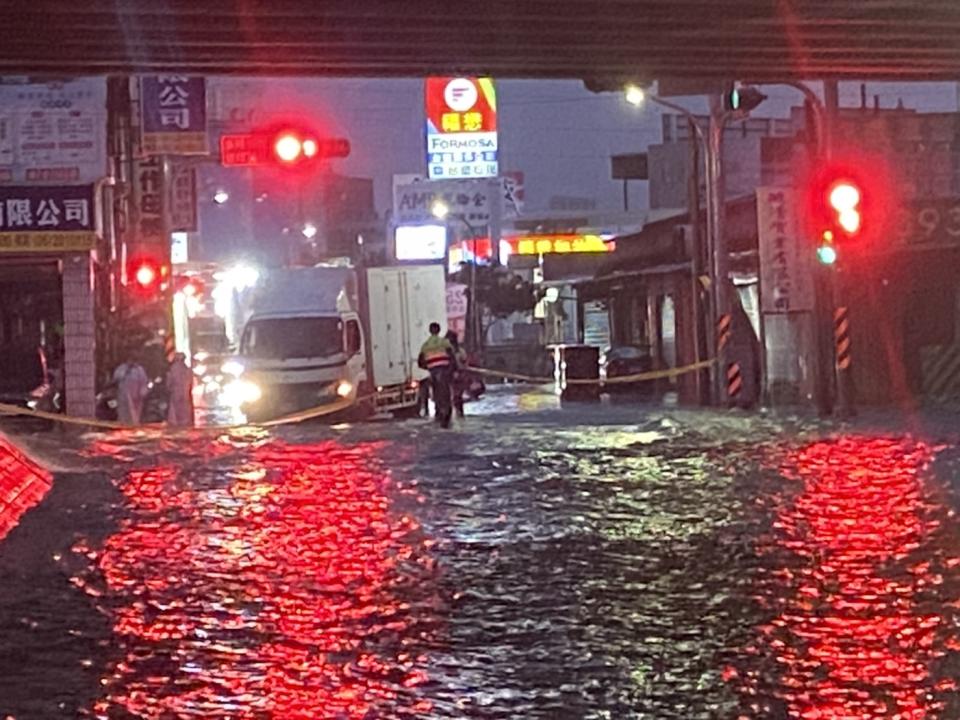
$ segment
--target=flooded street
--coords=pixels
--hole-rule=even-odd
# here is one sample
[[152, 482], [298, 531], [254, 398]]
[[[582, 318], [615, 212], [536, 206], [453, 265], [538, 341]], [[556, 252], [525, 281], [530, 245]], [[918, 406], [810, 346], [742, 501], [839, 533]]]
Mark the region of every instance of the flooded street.
[[947, 432], [925, 436], [859, 430], [840, 433], [758, 417], [604, 406], [559, 409], [549, 396], [493, 393], [476, 415], [447, 433], [419, 421], [168, 438], [101, 435], [86, 439], [80, 469], [55, 473], [54, 488], [0, 544], [0, 717], [21, 720], [86, 717], [243, 719], [389, 718], [960, 718], [960, 542], [953, 510], [959, 453]]

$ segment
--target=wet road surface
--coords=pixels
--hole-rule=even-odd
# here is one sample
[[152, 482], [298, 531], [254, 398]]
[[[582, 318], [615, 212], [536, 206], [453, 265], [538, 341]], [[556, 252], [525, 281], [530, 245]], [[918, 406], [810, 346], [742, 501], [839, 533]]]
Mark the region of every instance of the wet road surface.
[[80, 469], [57, 474], [53, 490], [0, 545], [0, 717], [33, 718], [612, 718], [960, 718], [960, 539], [955, 528], [957, 448], [949, 439], [874, 431], [831, 432], [759, 418], [617, 407], [558, 409], [543, 395], [494, 394], [479, 416], [445, 434], [420, 421], [328, 428], [317, 426], [176, 440], [118, 435], [89, 438]]

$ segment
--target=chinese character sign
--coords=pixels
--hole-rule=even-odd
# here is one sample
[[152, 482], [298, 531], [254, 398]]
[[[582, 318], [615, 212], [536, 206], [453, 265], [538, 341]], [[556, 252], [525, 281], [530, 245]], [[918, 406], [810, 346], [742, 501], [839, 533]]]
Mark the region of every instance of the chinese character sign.
[[141, 144], [143, 153], [148, 155], [159, 154], [187, 155], [192, 154], [208, 154], [207, 133], [206, 92], [205, 78], [180, 75], [155, 75], [140, 77], [141, 118], [142, 130]]
[[442, 201], [448, 206], [450, 216], [461, 218], [472, 226], [477, 227], [485, 226], [490, 222], [491, 212], [491, 182], [487, 180], [461, 181], [452, 182], [424, 181], [394, 185], [394, 218], [399, 223], [419, 223], [438, 222], [432, 212], [434, 202]]
[[174, 161], [170, 163], [169, 201], [170, 231], [193, 232], [197, 230], [196, 169], [181, 162]]
[[0, 186], [0, 252], [57, 252], [90, 250], [96, 245], [96, 212], [93, 185], [35, 186]]
[[151, 245], [161, 248], [167, 248], [168, 242], [164, 219], [164, 207], [165, 181], [163, 163], [159, 157], [150, 157], [138, 160], [135, 164], [133, 194], [134, 199], [133, 226], [134, 231], [132, 240], [138, 245]]
[[759, 188], [757, 192], [758, 229], [761, 284], [762, 312], [769, 313], [807, 312], [813, 310], [813, 293], [810, 263], [811, 248], [802, 242], [796, 215], [797, 194], [790, 188]]
[[451, 179], [496, 177], [499, 171], [498, 154], [496, 95], [493, 80], [489, 78], [461, 77], [433, 77], [426, 80], [425, 93], [427, 124], [427, 155], [428, 177], [432, 179]]

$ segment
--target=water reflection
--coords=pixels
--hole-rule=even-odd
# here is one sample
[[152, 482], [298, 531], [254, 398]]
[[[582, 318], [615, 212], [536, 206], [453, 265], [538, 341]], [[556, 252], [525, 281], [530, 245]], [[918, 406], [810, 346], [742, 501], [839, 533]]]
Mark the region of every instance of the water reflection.
[[388, 480], [375, 462], [379, 448], [371, 443], [348, 448], [333, 444], [290, 446], [275, 442], [252, 451], [247, 462], [235, 468], [161, 467], [129, 472], [121, 485], [128, 506], [120, 528], [100, 549], [77, 548], [95, 559], [105, 587], [98, 588], [95, 574], [83, 581], [89, 593], [109, 599], [119, 654], [94, 710], [97, 717], [181, 718], [379, 718], [379, 709], [388, 704], [394, 717], [415, 716], [430, 709], [419, 688], [426, 680], [426, 647], [441, 630], [431, 542], [413, 517], [392, 515], [385, 493]]
[[945, 659], [955, 646], [956, 568], [960, 563], [952, 529], [941, 526], [948, 515], [925, 484], [925, 472], [936, 453], [930, 446], [915, 441], [855, 437], [808, 445], [789, 453], [778, 469], [801, 485], [799, 495], [780, 504], [769, 540], [761, 549], [762, 565], [759, 602], [769, 610], [769, 621], [761, 626], [759, 639], [745, 649], [751, 659], [729, 667], [725, 676], [742, 686], [746, 717], [782, 717], [829, 720], [843, 718], [897, 718], [903, 720], [957, 716], [942, 713], [956, 685]]

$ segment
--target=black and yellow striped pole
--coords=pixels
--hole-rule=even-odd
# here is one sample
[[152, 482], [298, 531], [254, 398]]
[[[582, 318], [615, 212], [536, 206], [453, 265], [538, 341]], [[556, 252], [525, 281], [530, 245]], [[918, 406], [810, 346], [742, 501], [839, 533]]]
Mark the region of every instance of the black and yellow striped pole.
[[838, 306], [834, 308], [833, 319], [835, 350], [835, 360], [837, 391], [837, 413], [842, 417], [848, 417], [854, 414], [852, 391], [852, 364], [849, 311], [848, 306]]

